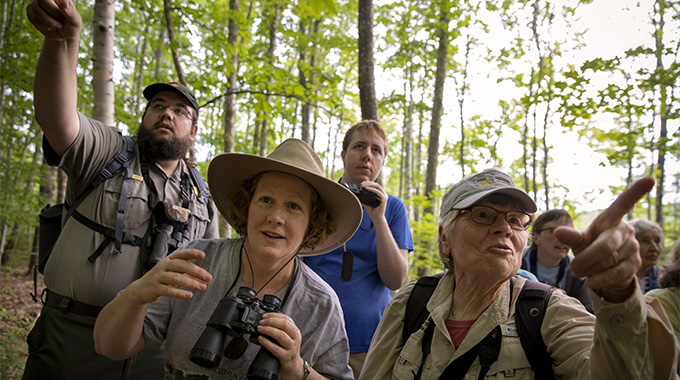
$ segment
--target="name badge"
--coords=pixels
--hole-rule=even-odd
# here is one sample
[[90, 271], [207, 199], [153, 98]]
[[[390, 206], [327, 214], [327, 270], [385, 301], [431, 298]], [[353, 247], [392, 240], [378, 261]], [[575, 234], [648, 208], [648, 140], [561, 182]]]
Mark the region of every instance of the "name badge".
[[504, 335], [509, 336], [518, 336], [518, 331], [516, 326], [504, 326]]

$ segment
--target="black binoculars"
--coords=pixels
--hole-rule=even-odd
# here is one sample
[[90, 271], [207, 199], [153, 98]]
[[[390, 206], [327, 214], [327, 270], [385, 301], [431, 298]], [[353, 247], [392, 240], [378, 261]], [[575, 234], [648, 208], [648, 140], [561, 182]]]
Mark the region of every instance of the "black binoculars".
[[[209, 320], [204, 331], [190, 352], [190, 361], [207, 368], [213, 368], [219, 365], [225, 350], [225, 339], [228, 335], [233, 338], [239, 338], [244, 334], [249, 334], [251, 343], [259, 344], [257, 338], [261, 335], [256, 331], [263, 314], [270, 312], [278, 312], [282, 302], [276, 295], [264, 295], [262, 302], [256, 297], [256, 293], [253, 289], [246, 287], [240, 287], [236, 296], [226, 296], [221, 300]], [[248, 370], [248, 379], [255, 380], [277, 380], [280, 364], [277, 358], [266, 348], [261, 346]]]
[[191, 211], [185, 208], [179, 207], [163, 201], [158, 201], [153, 209], [154, 227], [154, 234], [155, 238], [148, 264], [149, 269], [150, 268], [180, 246], [189, 241], [189, 237], [186, 232], [185, 226], [187, 225]]

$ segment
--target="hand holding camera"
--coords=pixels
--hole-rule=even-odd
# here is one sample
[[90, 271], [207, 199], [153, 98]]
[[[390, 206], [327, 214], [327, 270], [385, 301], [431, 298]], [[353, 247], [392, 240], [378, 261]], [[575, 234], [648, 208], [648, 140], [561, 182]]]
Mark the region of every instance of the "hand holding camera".
[[347, 182], [340, 182], [340, 184], [344, 186], [350, 190], [360, 201], [362, 203], [368, 206], [375, 208], [379, 206], [381, 202], [380, 197], [376, 194], [363, 188], [360, 184], [351, 183]]

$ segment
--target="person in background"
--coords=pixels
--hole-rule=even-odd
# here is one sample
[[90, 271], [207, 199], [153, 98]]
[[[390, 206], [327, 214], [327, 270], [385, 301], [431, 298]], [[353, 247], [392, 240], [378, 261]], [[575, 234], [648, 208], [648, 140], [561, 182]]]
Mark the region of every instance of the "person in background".
[[[196, 197], [196, 184], [184, 159], [198, 130], [197, 124], [199, 107], [191, 90], [179, 83], [156, 83], [145, 88], [143, 94], [148, 101], [136, 138], [136, 153], [128, 169], [132, 170], [127, 198], [119, 196], [124, 188], [123, 175], [118, 175], [103, 182], [87, 195], [64, 225], [44, 269], [46, 291], [43, 295], [44, 306], [27, 339], [29, 355], [24, 370], [23, 379], [138, 379], [163, 378], [163, 351], [159, 345], [151, 345], [130, 360], [114, 361], [96, 354], [92, 335], [96, 317], [103, 306], [115, 297], [117, 293], [142, 275], [151, 262], [147, 258], [152, 247], [146, 244], [155, 238], [153, 208], [162, 202], [188, 210], [189, 215], [181, 233], [187, 240], [218, 237], [217, 212], [212, 200]], [[78, 93], [77, 68], [82, 20], [71, 0], [35, 0], [27, 6], [27, 18], [45, 37], [34, 80], [34, 104], [36, 120], [44, 132], [43, 151], [48, 164], [57, 165], [68, 174], [66, 202], [71, 205], [81, 192], [92, 183], [123, 146], [125, 140], [116, 129], [85, 116], [77, 110]], [[115, 228], [123, 237], [120, 242], [86, 224], [87, 220], [101, 228]], [[117, 212], [121, 198], [126, 201], [124, 213]]]
[[659, 288], [659, 284], [660, 268], [657, 264], [659, 258], [663, 252], [663, 233], [661, 228], [658, 223], [644, 219], [636, 219], [628, 222], [635, 230], [635, 235], [640, 246], [640, 252], [642, 260], [642, 264], [637, 273], [637, 277], [641, 288], [644, 294], [650, 290]]
[[[208, 180], [217, 207], [241, 238], [201, 240], [191, 242], [163, 260], [144, 276], [130, 285], [102, 310], [95, 326], [94, 337], [98, 352], [116, 359], [128, 358], [148, 344], [166, 341], [166, 379], [206, 379], [211, 378], [246, 379], [253, 370], [265, 379], [352, 379], [352, 373], [347, 363], [349, 351], [340, 304], [332, 289], [302, 262], [298, 256], [317, 255], [339, 247], [355, 232], [361, 220], [361, 207], [353, 194], [342, 186], [324, 177], [320, 158], [306, 142], [288, 138], [267, 157], [235, 153], [222, 154], [213, 159], [209, 166]], [[220, 301], [224, 296], [235, 297], [245, 288], [261, 301], [273, 294], [282, 301], [277, 312], [268, 311], [258, 323], [257, 314], [243, 311], [241, 316]], [[219, 331], [226, 339], [222, 345], [199, 344], [202, 333]], [[257, 360], [261, 349], [266, 349], [281, 366], [278, 370]], [[257, 324], [238, 324], [250, 320]]]
[[388, 148], [387, 135], [377, 121], [365, 120], [351, 127], [344, 137], [341, 156], [344, 164], [344, 171], [340, 182], [358, 185], [363, 189], [374, 193], [379, 199], [379, 205], [371, 206], [364, 204], [363, 220], [355, 235], [343, 246], [325, 255], [305, 258], [305, 262], [335, 290], [342, 305], [350, 347], [350, 364], [357, 378], [374, 332], [381, 318], [385, 305], [389, 302], [392, 292], [401, 286], [408, 273], [407, 255], [413, 248], [413, 242], [405, 206], [399, 198], [387, 194], [379, 183], [375, 181], [385, 164]]
[[570, 248], [559, 241], [553, 232], [559, 226], [574, 227], [571, 217], [567, 211], [560, 209], [551, 209], [540, 215], [532, 224], [531, 245], [523, 250], [522, 269], [528, 270], [535, 275], [539, 281], [564, 290], [566, 294], [579, 300], [589, 312], [593, 313], [593, 305], [588, 289], [585, 285], [585, 279], [581, 279], [574, 276], [569, 268], [569, 264], [572, 258], [569, 254]]
[[645, 294], [648, 296], [655, 298], [663, 305], [664, 309], [674, 328], [676, 336], [680, 342], [680, 240], [679, 238], [670, 253], [671, 261], [663, 265], [659, 279], [659, 288], [651, 290]]
[[[426, 306], [429, 316], [420, 328], [402, 343], [406, 304], [416, 281], [411, 282], [400, 289], [389, 303], [374, 336], [359, 380], [413, 379], [417, 373], [422, 380], [459, 378], [534, 379], [535, 375], [517, 334], [516, 309], [518, 295], [527, 280], [516, 275], [536, 204], [526, 193], [517, 188], [509, 175], [497, 169], [488, 169], [463, 179], [449, 188], [442, 200], [439, 222], [439, 253], [448, 270], [439, 281]], [[595, 315], [588, 312], [578, 300], [553, 288], [540, 331], [551, 358], [555, 379], [678, 379], [678, 358], [680, 348], [662, 307], [656, 300], [647, 299], [640, 291], [634, 276], [641, 262], [633, 229], [622, 220], [640, 198], [654, 187], [654, 178], [644, 177], [623, 192], [613, 204], [599, 215], [583, 234], [567, 226], [557, 227], [554, 233], [562, 243], [572, 248], [575, 257], [570, 264], [573, 274], [587, 278], [585, 283], [592, 291]], [[423, 344], [427, 331], [432, 331], [429, 346]]]

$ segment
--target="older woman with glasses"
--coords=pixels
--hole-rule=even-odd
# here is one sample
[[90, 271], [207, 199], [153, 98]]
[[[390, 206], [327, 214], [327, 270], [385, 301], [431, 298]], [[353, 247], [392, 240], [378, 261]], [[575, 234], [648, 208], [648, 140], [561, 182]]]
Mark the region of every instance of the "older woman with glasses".
[[[517, 315], [518, 295], [528, 280], [515, 275], [519, 269], [535, 204], [527, 194], [517, 188], [509, 175], [496, 169], [489, 169], [464, 179], [449, 189], [442, 199], [439, 229], [439, 253], [448, 270], [438, 282], [426, 306], [427, 317], [420, 328], [409, 335], [405, 334], [407, 304], [415, 283], [405, 285], [389, 303], [373, 339], [360, 379], [456, 379], [511, 378], [517, 380], [542, 378], [531, 364], [518, 333]], [[585, 310], [579, 301], [556, 289], [548, 290], [549, 299], [540, 332], [552, 365], [547, 366], [552, 373], [545, 378], [578, 379], [662, 379], [677, 378], [678, 349], [671, 326], [658, 302], [647, 303], [638, 287], [635, 274], [640, 264], [638, 248], [632, 228], [620, 220], [654, 184], [653, 178], [644, 178], [625, 191], [611, 207], [600, 214], [584, 234], [566, 225], [552, 231], [562, 243], [572, 247], [576, 257], [569, 265], [576, 276], [587, 277], [586, 284], [592, 291], [597, 318]]]

